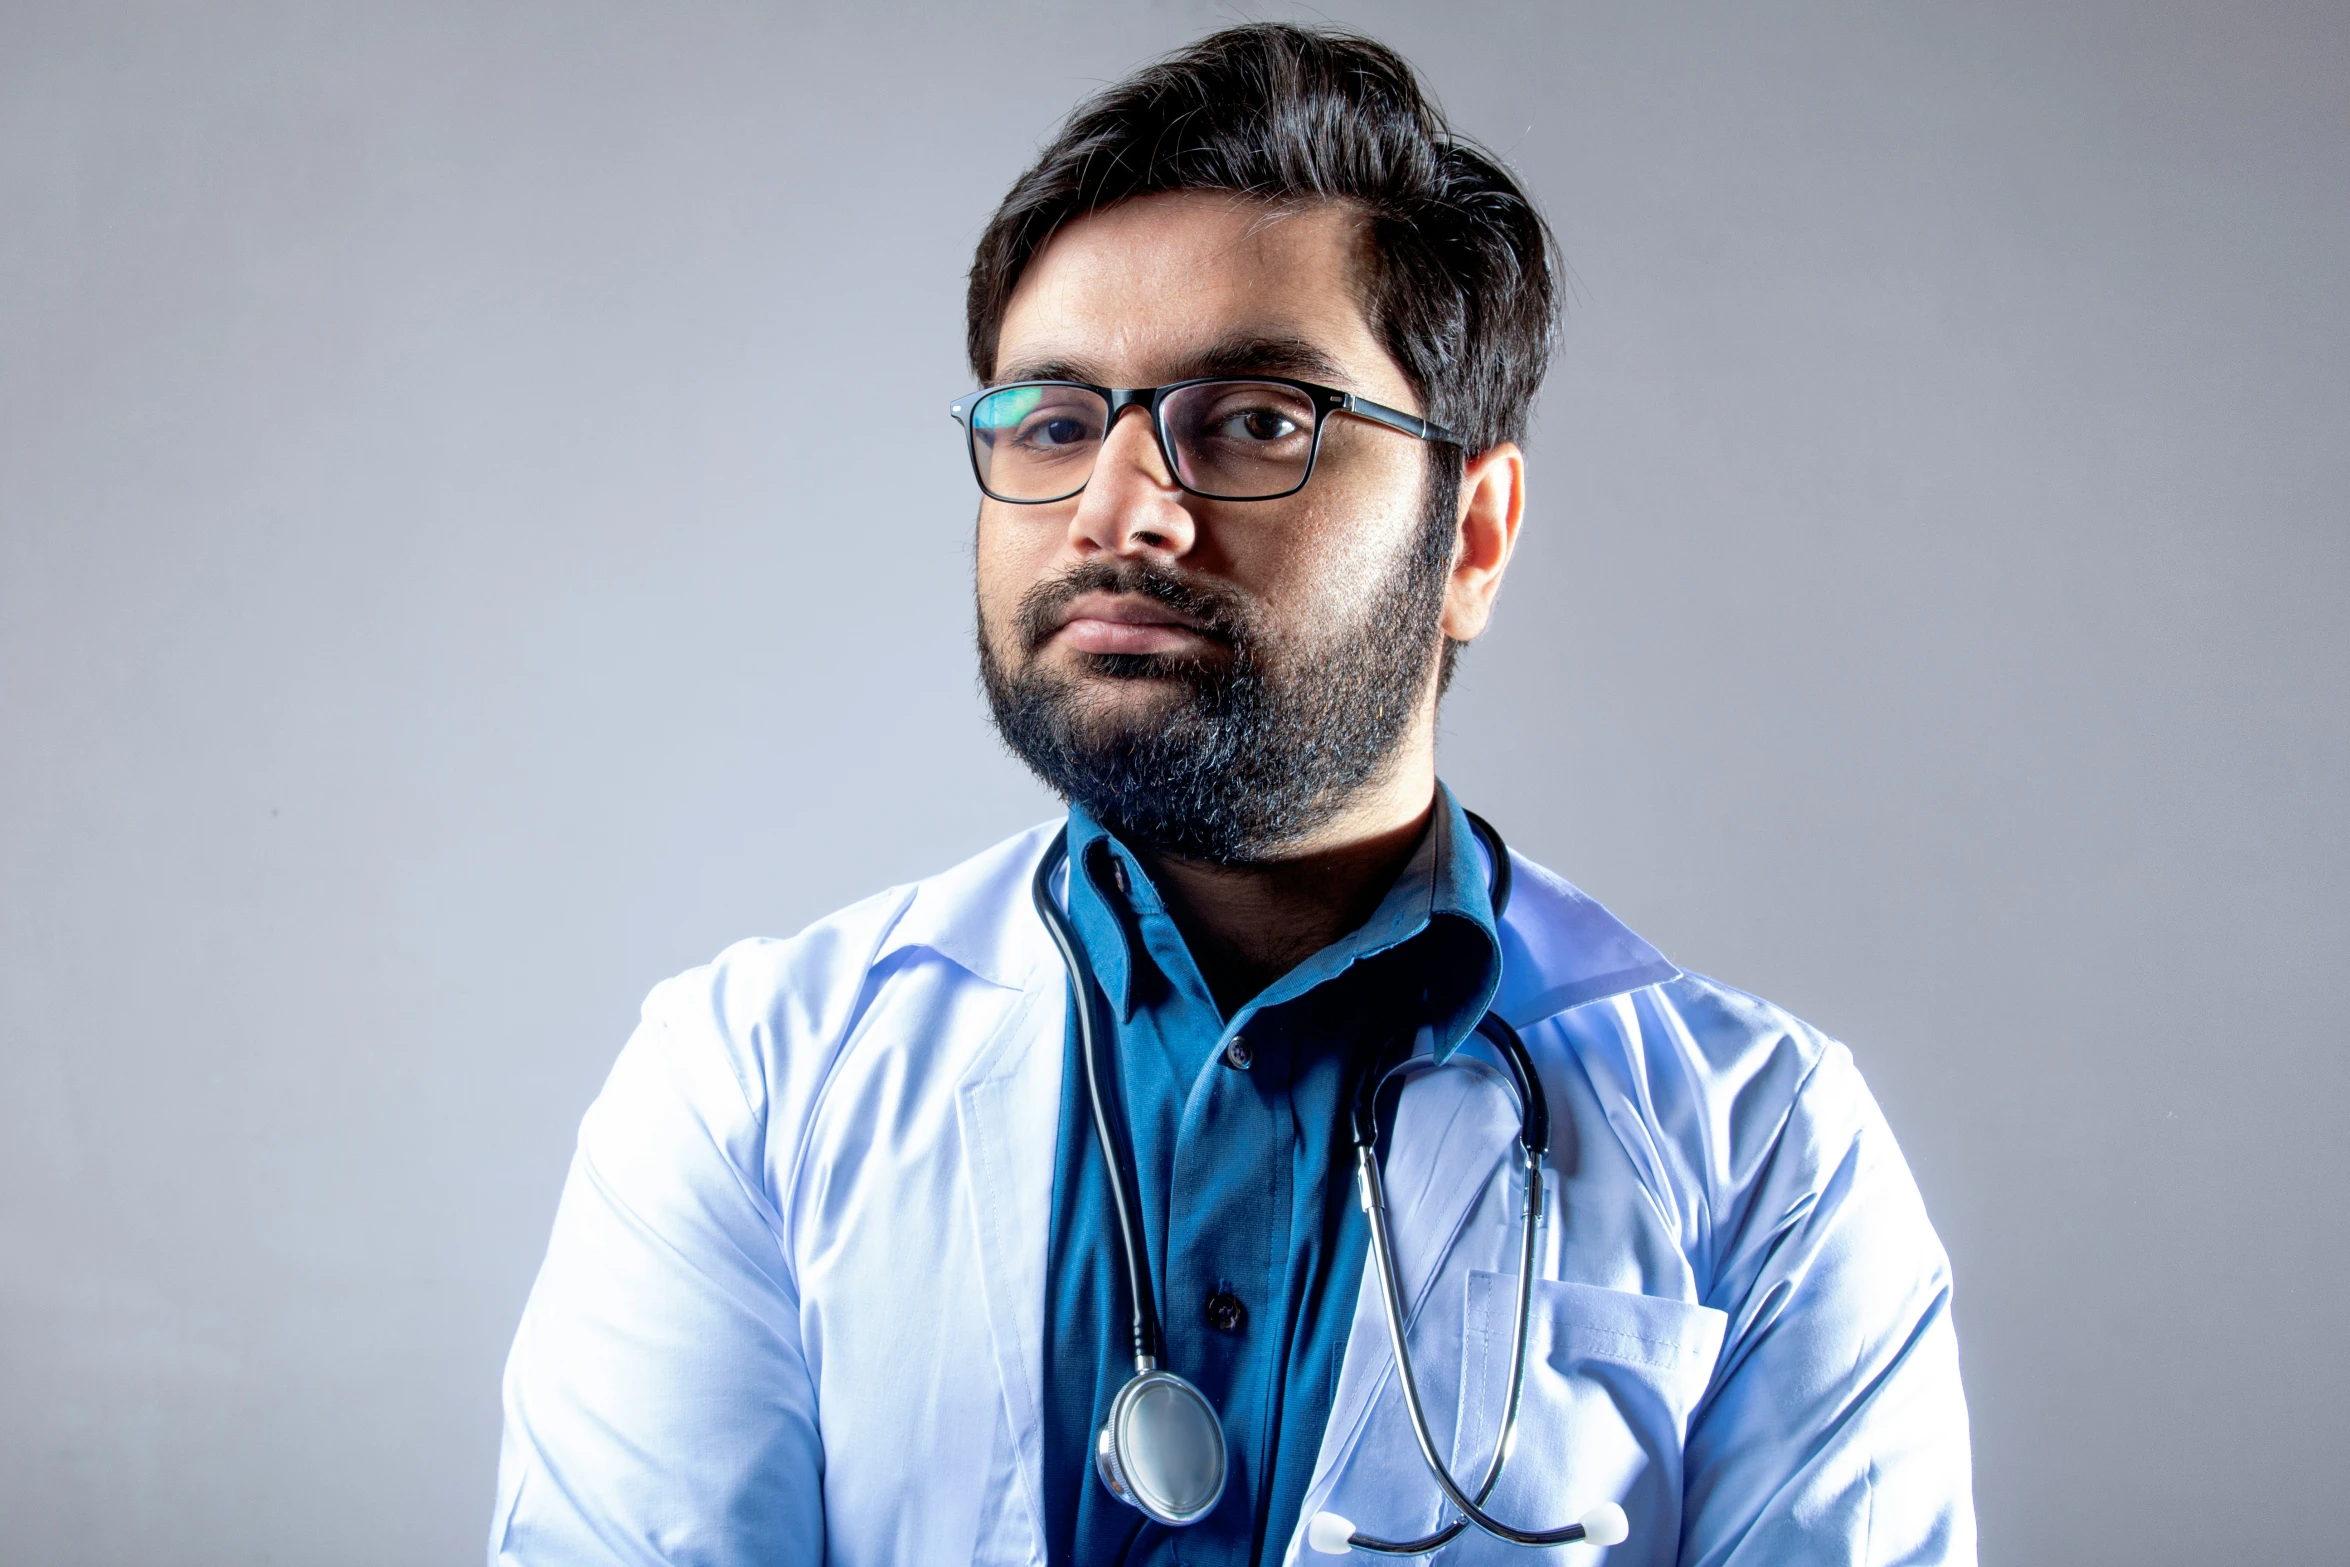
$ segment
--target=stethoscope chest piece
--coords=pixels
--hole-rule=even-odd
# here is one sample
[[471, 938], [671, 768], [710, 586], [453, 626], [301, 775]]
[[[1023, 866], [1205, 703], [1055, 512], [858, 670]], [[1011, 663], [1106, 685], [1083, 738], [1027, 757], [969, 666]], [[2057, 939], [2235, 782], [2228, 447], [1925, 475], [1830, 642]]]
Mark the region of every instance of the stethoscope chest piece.
[[1228, 1462], [1220, 1420], [1204, 1394], [1178, 1374], [1154, 1368], [1132, 1378], [1120, 1390], [1096, 1439], [1096, 1466], [1101, 1479], [1113, 1493], [1162, 1525], [1181, 1526], [1195, 1523], [1215, 1507], [1224, 1487]]

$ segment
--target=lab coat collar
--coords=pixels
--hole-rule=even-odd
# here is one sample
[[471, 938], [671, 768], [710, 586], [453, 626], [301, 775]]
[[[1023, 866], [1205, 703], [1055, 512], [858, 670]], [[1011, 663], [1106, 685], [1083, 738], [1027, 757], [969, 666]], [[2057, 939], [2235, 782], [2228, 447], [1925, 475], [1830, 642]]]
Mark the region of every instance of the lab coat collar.
[[1028, 988], [1048, 964], [1052, 986], [1064, 984], [1057, 954], [1031, 902], [1031, 880], [1045, 849], [1063, 824], [1057, 820], [1037, 825], [948, 870], [916, 884], [913, 895], [875, 957], [876, 966], [899, 950], [920, 947], [941, 955], [986, 982], [1013, 989]]
[[1492, 1009], [1522, 1030], [1569, 1009], [1677, 978], [1681, 971], [1596, 901], [1562, 878], [1512, 850], [1513, 894], [1501, 923], [1502, 976]]

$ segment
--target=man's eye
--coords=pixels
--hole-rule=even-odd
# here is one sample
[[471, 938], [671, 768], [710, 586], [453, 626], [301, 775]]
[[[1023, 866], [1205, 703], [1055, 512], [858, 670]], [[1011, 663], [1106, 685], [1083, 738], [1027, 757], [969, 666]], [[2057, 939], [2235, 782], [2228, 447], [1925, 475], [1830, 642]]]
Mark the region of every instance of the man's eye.
[[1021, 439], [1025, 445], [1046, 449], [1055, 449], [1090, 441], [1093, 436], [1088, 422], [1073, 416], [1058, 416], [1033, 420], [1022, 430]]
[[1259, 409], [1228, 414], [1221, 422], [1223, 432], [1227, 437], [1255, 442], [1271, 442], [1281, 440], [1295, 433], [1300, 427], [1295, 421], [1275, 410]]

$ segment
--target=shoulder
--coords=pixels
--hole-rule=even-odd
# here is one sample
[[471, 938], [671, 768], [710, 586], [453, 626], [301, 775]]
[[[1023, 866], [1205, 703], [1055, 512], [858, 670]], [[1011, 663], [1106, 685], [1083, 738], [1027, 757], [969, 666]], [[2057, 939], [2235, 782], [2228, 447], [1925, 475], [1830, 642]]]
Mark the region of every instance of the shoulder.
[[1781, 1006], [1717, 980], [1678, 968], [1595, 901], [1541, 866], [1520, 859], [1514, 867], [1517, 890], [1505, 923], [1502, 1010], [1525, 1032], [1530, 1048], [1578, 1071], [1596, 1097], [1599, 1110], [1661, 1208], [1676, 1215], [1698, 1263], [1732, 1245], [1761, 1209], [1778, 1215], [1856, 1179], [1914, 1192], [1906, 1167], [1847, 1047]]
[[1562, 1020], [1582, 1062], [1617, 1105], [1612, 1118], [1653, 1135], [1671, 1206], [1694, 1221], [1684, 1229], [1698, 1275], [1731, 1290], [1798, 1226], [1818, 1233], [1848, 1228], [1865, 1214], [1881, 1261], [1898, 1271], [1908, 1256], [1921, 1274], [1943, 1275], [1948, 1268], [1906, 1162], [1848, 1047], [1779, 1006], [1701, 975], [1685, 973], [1667, 982]]
[[1743, 1137], [1767, 1133], [1818, 1087], [1858, 1081], [1850, 1052], [1842, 1044], [1781, 1006], [1702, 974], [1679, 970], [1669, 979], [1625, 994], [1611, 1006], [1581, 1009], [1570, 1015], [1577, 1033], [1610, 1032], [1622, 1040], [1635, 1070], [1653, 1094], [1698, 1099], [1713, 1109], [1709, 1119]]
[[1494, 1007], [1522, 1030], [1552, 1034], [1586, 1060], [1597, 1088], [1613, 1090], [1656, 1114], [1695, 1115], [1708, 1129], [1731, 1129], [1746, 1141], [1783, 1123], [1811, 1079], [1824, 1071], [1826, 1098], [1845, 1097], [1859, 1085], [1848, 1050], [1781, 1007], [1705, 976], [1682, 970], [1590, 896], [1545, 867], [1513, 854], [1514, 894], [1500, 929], [1504, 973]]
[[1672, 1025], [1665, 1031], [1681, 1069], [1700, 1081], [1725, 1133], [1722, 1178], [1736, 1184], [1751, 1179], [1762, 1160], [1780, 1153], [1791, 1136], [1812, 1151], [1812, 1162], [1830, 1162], [1864, 1134], [1884, 1133], [1882, 1120], [1849, 1047], [1776, 1004], [1702, 975], [1686, 972], [1655, 990], [1655, 1014]]

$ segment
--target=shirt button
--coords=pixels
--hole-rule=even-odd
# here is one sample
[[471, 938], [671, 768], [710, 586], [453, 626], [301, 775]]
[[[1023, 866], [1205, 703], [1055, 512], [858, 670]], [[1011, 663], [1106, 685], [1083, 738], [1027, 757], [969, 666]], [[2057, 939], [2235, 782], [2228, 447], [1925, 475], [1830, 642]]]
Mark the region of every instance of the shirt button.
[[1253, 1063], [1253, 1052], [1244, 1037], [1236, 1036], [1228, 1044], [1223, 1053], [1225, 1063], [1233, 1069], [1246, 1071]]
[[1213, 1330], [1225, 1333], [1237, 1332], [1245, 1322], [1245, 1309], [1238, 1297], [1226, 1290], [1219, 1290], [1208, 1297], [1205, 1306], [1205, 1320]]

